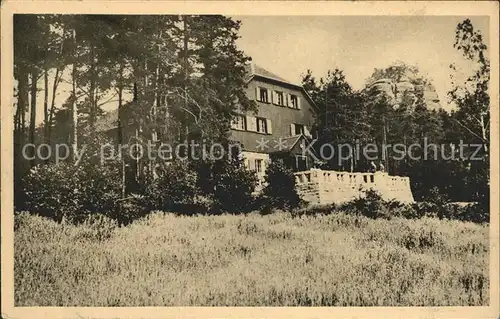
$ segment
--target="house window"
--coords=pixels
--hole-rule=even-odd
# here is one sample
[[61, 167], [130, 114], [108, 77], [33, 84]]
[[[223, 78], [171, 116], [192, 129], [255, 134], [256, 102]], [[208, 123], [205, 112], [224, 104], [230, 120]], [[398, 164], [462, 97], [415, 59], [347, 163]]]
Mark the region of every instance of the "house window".
[[262, 133], [268, 133], [267, 123], [266, 119], [262, 118], [257, 118], [257, 132]]
[[246, 130], [246, 124], [245, 117], [241, 115], [234, 115], [231, 124], [231, 128], [237, 130]]
[[293, 130], [292, 135], [297, 135], [304, 134], [304, 125], [300, 124], [294, 124], [294, 132]]
[[297, 109], [299, 108], [298, 101], [298, 96], [296, 95], [290, 95], [290, 99], [291, 107]]
[[265, 88], [259, 88], [259, 101], [267, 103], [269, 103], [268, 90]]
[[274, 94], [276, 95], [275, 100], [275, 104], [280, 105], [278, 106], [283, 106], [285, 105], [284, 100], [284, 94], [283, 92], [275, 91]]
[[263, 171], [263, 160], [261, 159], [255, 159], [255, 169], [257, 173], [262, 173]]

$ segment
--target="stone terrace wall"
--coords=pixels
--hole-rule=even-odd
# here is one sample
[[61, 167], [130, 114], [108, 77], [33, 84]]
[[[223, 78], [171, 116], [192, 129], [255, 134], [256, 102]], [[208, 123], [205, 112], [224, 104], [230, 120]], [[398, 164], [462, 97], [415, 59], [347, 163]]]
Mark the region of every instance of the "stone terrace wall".
[[343, 203], [363, 195], [362, 190], [373, 189], [379, 192], [384, 199], [389, 200], [393, 199], [405, 203], [415, 202], [410, 187], [410, 181], [408, 177], [390, 176], [386, 173], [382, 172], [370, 173], [355, 173], [331, 171], [327, 171], [316, 169], [310, 169], [312, 170], [295, 173], [296, 184], [297, 190], [304, 200], [314, 204], [320, 204]]

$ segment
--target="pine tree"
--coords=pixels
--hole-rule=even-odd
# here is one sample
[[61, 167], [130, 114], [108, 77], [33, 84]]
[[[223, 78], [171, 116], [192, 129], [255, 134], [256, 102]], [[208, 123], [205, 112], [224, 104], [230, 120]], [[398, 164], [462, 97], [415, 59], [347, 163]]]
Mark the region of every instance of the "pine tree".
[[[488, 92], [490, 76], [490, 63], [487, 48], [480, 31], [475, 29], [470, 20], [467, 19], [457, 25], [454, 47], [462, 54], [464, 58], [475, 63], [476, 67], [474, 74], [467, 78], [463, 86], [454, 83], [453, 89], [448, 94], [450, 98], [457, 106], [457, 110], [451, 114], [451, 119], [458, 125], [460, 134], [459, 138], [466, 144], [479, 144], [483, 146], [476, 156], [479, 160], [471, 159], [463, 162], [466, 173], [465, 181], [468, 187], [471, 200], [478, 201], [488, 207], [489, 199], [489, 144], [490, 98]], [[456, 71], [456, 65], [450, 65], [452, 71]], [[469, 149], [466, 155], [471, 155], [473, 150]], [[456, 74], [452, 74], [454, 79]]]
[[[332, 71], [328, 71], [327, 78], [321, 78], [318, 83], [309, 69], [303, 77], [302, 82], [305, 89], [312, 98], [319, 109], [316, 119], [316, 128], [318, 135], [318, 141], [317, 145], [332, 144], [335, 150], [339, 148], [335, 147], [342, 144], [348, 144], [354, 147], [358, 142], [361, 143], [367, 141], [369, 128], [366, 122], [365, 96], [360, 92], [355, 92], [346, 80], [342, 70], [336, 69]], [[362, 168], [362, 163], [355, 163], [355, 158], [353, 155], [349, 160], [342, 162], [338, 159], [340, 155], [347, 159], [348, 154], [335, 154], [332, 159], [328, 161], [326, 167], [331, 169], [342, 170], [356, 170]], [[328, 158], [332, 154], [323, 154]]]

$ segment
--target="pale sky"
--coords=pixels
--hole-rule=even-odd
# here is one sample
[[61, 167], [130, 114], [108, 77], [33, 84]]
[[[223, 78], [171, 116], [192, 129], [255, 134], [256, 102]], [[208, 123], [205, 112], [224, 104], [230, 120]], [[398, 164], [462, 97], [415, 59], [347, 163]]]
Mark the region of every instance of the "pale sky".
[[385, 68], [398, 60], [417, 66], [423, 74], [430, 78], [435, 86], [443, 107], [448, 109], [446, 93], [451, 87], [449, 66], [453, 61], [463, 66], [466, 73], [470, 73], [470, 66], [453, 46], [456, 25], [469, 17], [475, 29], [481, 30], [485, 41], [489, 41], [488, 17], [422, 16], [413, 17], [407, 16], [236, 16], [232, 18], [242, 21], [238, 43], [241, 49], [252, 58], [255, 63], [284, 78], [300, 85], [301, 75], [309, 68], [317, 78], [326, 75], [328, 69], [338, 68], [343, 70], [347, 80], [355, 89], [362, 89], [366, 79], [373, 73], [374, 68]]

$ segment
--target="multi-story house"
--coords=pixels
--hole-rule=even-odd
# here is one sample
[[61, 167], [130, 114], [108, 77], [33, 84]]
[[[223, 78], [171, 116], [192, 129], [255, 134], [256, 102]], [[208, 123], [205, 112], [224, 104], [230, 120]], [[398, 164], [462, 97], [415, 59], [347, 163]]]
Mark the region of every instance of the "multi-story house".
[[304, 154], [303, 149], [311, 140], [317, 107], [302, 86], [290, 82], [254, 64], [249, 64], [247, 68], [247, 96], [257, 102], [257, 112], [242, 113], [235, 115], [231, 127], [231, 139], [240, 143], [242, 147], [245, 164], [248, 168], [256, 171], [259, 177], [263, 177], [271, 157], [281, 158], [288, 167], [295, 171], [301, 171], [309, 169], [313, 164], [312, 158]]
[[[303, 148], [311, 141], [317, 107], [307, 93], [300, 85], [294, 84], [254, 64], [248, 64], [246, 79], [247, 85], [246, 92], [248, 97], [256, 101], [257, 105], [257, 112], [235, 112], [231, 126], [230, 139], [240, 144], [246, 167], [257, 172], [260, 180], [262, 180], [271, 157], [275, 156], [283, 161], [285, 165], [295, 171], [303, 171], [309, 169], [313, 163], [312, 157], [304, 156]], [[96, 125], [97, 131], [105, 132], [118, 143], [120, 134], [122, 143], [129, 143], [137, 133], [138, 128], [135, 122], [131, 104], [127, 104], [121, 109], [122, 125], [120, 133], [118, 127], [118, 110], [112, 111], [98, 121]], [[158, 140], [158, 136], [154, 135], [151, 140]], [[137, 170], [132, 162], [130, 168]], [[159, 138], [165, 142], [165, 137]]]
[[[312, 148], [309, 144], [314, 136], [314, 124], [317, 111], [317, 107], [302, 86], [292, 83], [254, 64], [248, 65], [246, 94], [251, 99], [256, 100], [257, 112], [235, 112], [230, 131], [230, 139], [240, 144], [246, 167], [257, 172], [259, 179], [258, 192], [261, 187], [270, 160], [281, 160], [286, 166], [294, 171], [297, 190], [306, 201], [315, 204], [341, 203], [363, 195], [361, 189], [376, 189], [386, 200], [395, 199], [402, 202], [413, 202], [409, 177], [389, 176], [387, 172], [362, 173], [327, 171], [312, 168], [314, 164], [313, 160], [319, 156], [308, 155]], [[119, 129], [117, 111], [110, 112], [96, 123], [96, 130], [106, 133], [116, 141], [129, 142], [137, 135], [141, 128], [135, 122], [132, 104], [127, 104], [121, 111], [121, 129]], [[142, 164], [138, 161], [127, 163], [127, 180], [133, 183], [140, 175]], [[151, 132], [151, 140], [165, 142], [170, 136], [159, 137], [155, 132]], [[379, 81], [377, 88], [387, 88], [389, 83]], [[152, 161], [148, 164], [153, 168]]]

